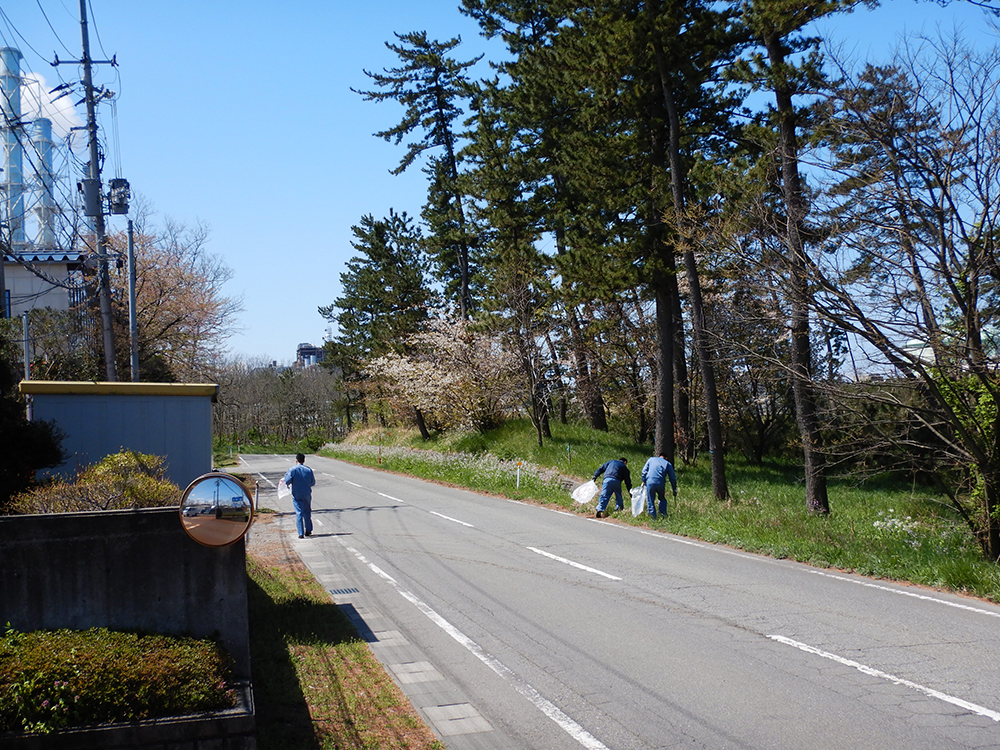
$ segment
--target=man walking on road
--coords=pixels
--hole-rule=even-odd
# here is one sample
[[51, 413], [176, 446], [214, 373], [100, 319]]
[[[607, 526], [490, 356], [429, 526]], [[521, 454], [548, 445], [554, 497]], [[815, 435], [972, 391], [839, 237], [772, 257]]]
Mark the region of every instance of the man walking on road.
[[603, 518], [613, 493], [616, 499], [616, 510], [621, 511], [624, 507], [622, 492], [622, 482], [628, 491], [632, 489], [630, 472], [625, 458], [611, 459], [601, 466], [595, 473], [593, 477], [595, 482], [600, 475], [604, 473], [604, 478], [596, 512], [596, 518]]
[[305, 455], [300, 453], [296, 455], [296, 465], [289, 469], [286, 473], [283, 480], [291, 490], [296, 517], [296, 524], [299, 540], [312, 534], [313, 526], [311, 518], [311, 490], [315, 483], [313, 470], [305, 465]]

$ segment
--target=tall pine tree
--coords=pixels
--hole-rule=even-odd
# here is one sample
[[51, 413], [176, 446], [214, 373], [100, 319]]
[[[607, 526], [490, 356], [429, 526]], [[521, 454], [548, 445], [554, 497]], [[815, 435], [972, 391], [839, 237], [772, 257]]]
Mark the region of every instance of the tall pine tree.
[[466, 218], [465, 198], [460, 185], [460, 137], [455, 124], [464, 112], [462, 102], [473, 93], [466, 71], [482, 57], [459, 63], [448, 55], [462, 42], [458, 37], [442, 42], [428, 39], [425, 31], [406, 34], [395, 34], [400, 44], [386, 43], [387, 48], [396, 54], [403, 64], [380, 73], [365, 71], [378, 87], [373, 91], [355, 91], [369, 101], [395, 100], [405, 107], [403, 119], [395, 127], [374, 134], [397, 145], [415, 133], [418, 138], [407, 144], [407, 150], [393, 174], [400, 174], [426, 152], [434, 152], [426, 169], [431, 179], [428, 204], [424, 214], [431, 231], [426, 244], [427, 250], [435, 257], [436, 275], [457, 301], [462, 317], [467, 319], [473, 307], [472, 288], [473, 266], [471, 240]]

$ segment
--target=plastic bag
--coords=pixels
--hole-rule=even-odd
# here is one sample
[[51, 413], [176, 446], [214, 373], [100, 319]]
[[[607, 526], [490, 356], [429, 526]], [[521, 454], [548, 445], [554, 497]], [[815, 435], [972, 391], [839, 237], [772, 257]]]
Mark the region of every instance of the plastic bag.
[[646, 486], [643, 484], [631, 490], [631, 512], [633, 517], [639, 516], [647, 506], [647, 501], [648, 495]]
[[282, 478], [277, 485], [277, 493], [279, 500], [291, 494], [291, 491], [288, 487]]
[[591, 502], [596, 497], [599, 492], [599, 488], [595, 481], [591, 480], [574, 489], [572, 493], [573, 500], [580, 504], [585, 504]]

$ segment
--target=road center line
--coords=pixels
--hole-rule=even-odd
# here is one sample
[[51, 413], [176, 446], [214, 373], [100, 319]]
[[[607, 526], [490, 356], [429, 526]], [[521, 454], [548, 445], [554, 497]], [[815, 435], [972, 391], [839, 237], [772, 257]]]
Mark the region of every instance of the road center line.
[[614, 580], [622, 580], [622, 578], [613, 575], [599, 570], [570, 560], [533, 547], [526, 547], [530, 550], [544, 556], [585, 571], [593, 573]]
[[520, 677], [414, 595], [401, 587], [399, 583], [387, 573], [369, 561], [357, 550], [349, 546], [342, 540], [338, 540], [365, 565], [376, 574], [391, 584], [401, 596], [411, 603], [450, 636], [511, 685], [549, 718], [581, 745], [589, 750], [610, 750], [606, 746], [548, 700]]
[[376, 493], [381, 496], [396, 502], [405, 503], [405, 501], [401, 499], [392, 496], [381, 492]]
[[459, 520], [442, 514], [434, 511], [430, 511], [431, 514], [438, 516], [444, 519], [464, 526], [470, 528], [475, 528], [473, 525]]
[[918, 684], [859, 663], [779, 635], [767, 635], [769, 639], [794, 647], [807, 653], [817, 655], [855, 669], [865, 674], [883, 679], [911, 689], [926, 695], [962, 708], [1000, 723], [1000, 713], [961, 699]]
[[363, 485], [358, 484], [348, 480], [344, 480], [345, 483], [359, 488], [363, 488]]

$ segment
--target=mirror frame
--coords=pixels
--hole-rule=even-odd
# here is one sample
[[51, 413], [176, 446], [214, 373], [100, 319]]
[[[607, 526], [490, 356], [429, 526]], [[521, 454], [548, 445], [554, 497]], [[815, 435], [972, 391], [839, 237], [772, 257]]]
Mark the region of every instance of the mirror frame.
[[[214, 471], [198, 477], [188, 485], [181, 497], [178, 509], [179, 518], [183, 529], [190, 538], [201, 545], [211, 547], [222, 547], [229, 546], [244, 538], [253, 523], [256, 513], [254, 498], [244, 483], [233, 475], [224, 472]], [[198, 534], [198, 526], [193, 527], [186, 519], [184, 513], [189, 496], [195, 488], [204, 483], [221, 479], [228, 480], [241, 490], [249, 508], [249, 516], [237, 535], [230, 539], [226, 537], [225, 541], [215, 541], [203, 534]], [[209, 520], [216, 521], [216, 517]]]

